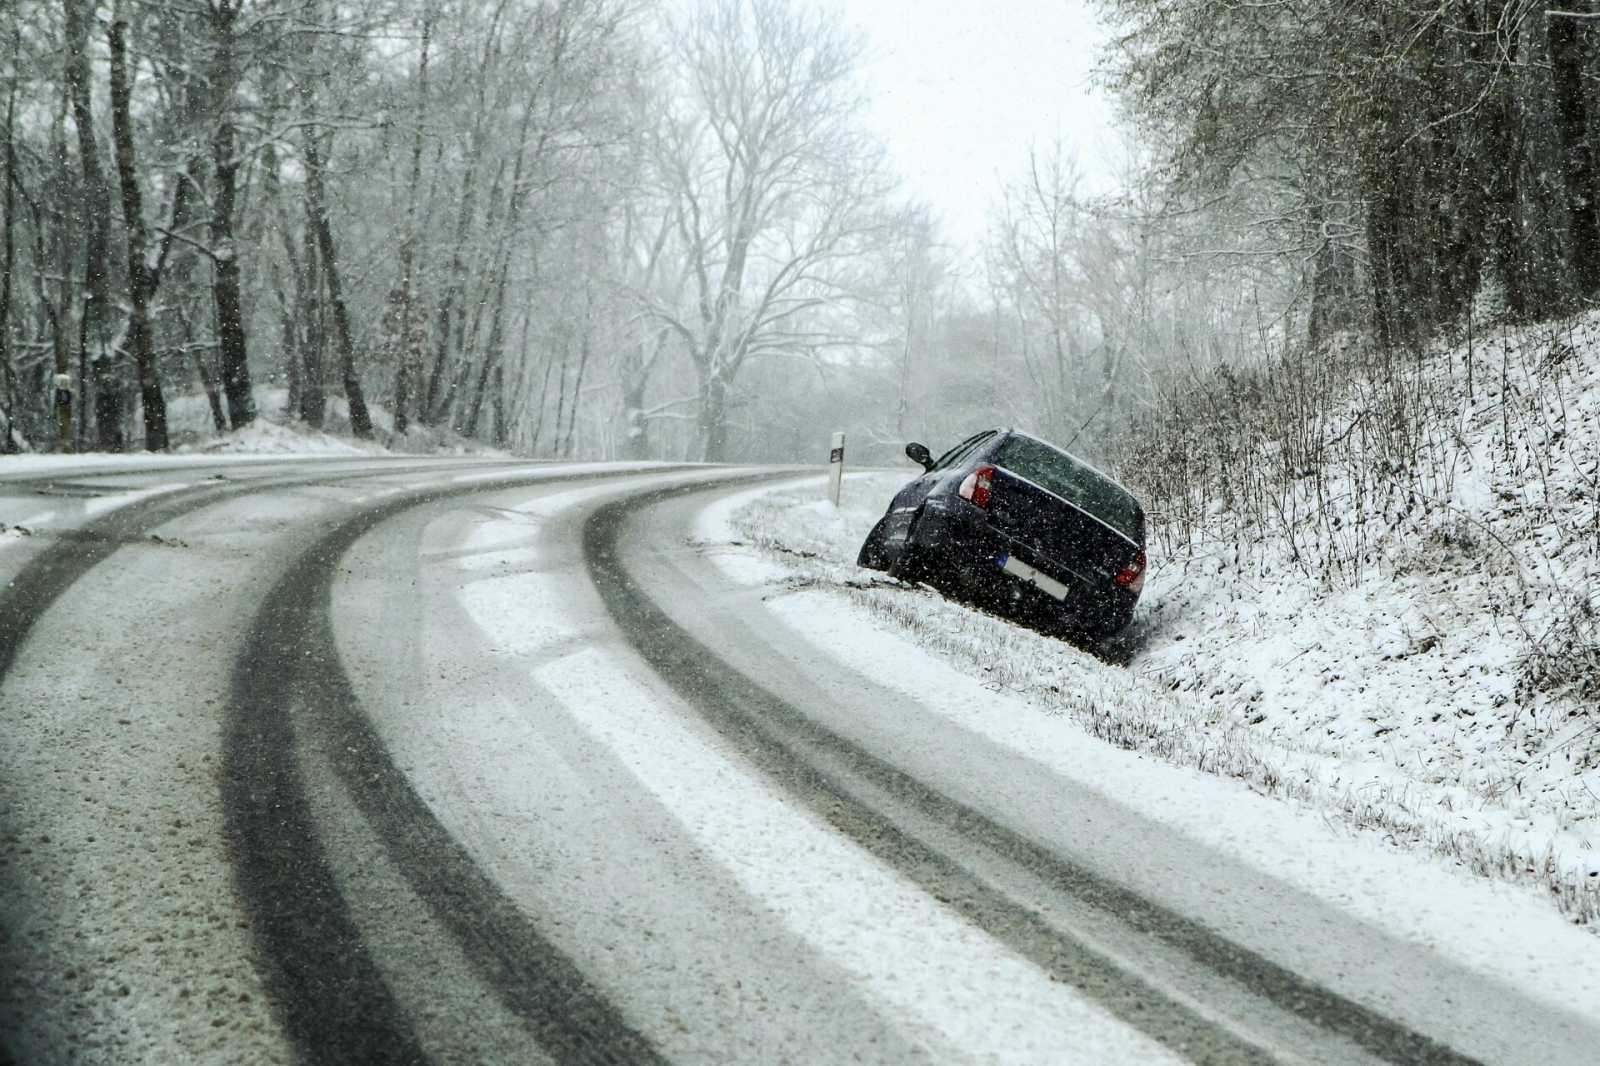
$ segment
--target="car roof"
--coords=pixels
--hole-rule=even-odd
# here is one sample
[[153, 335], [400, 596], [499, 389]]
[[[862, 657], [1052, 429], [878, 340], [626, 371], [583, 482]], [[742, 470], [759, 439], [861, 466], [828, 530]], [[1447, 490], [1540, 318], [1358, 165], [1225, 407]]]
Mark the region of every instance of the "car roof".
[[1129, 495], [1143, 510], [1136, 494], [1120, 481], [1077, 455], [1033, 433], [1011, 427], [1005, 427], [998, 431], [1003, 434], [1020, 436], [1060, 452]]

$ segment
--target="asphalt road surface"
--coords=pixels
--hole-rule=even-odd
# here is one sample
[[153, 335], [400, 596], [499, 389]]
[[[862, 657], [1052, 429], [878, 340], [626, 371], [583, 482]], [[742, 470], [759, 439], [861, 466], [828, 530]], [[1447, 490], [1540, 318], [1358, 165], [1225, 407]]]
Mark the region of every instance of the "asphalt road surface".
[[829, 1063], [833, 1062], [1594, 1063], [1600, 1036], [1592, 1011], [1563, 1012], [1373, 929], [958, 726], [873, 678], [873, 663], [831, 660], [777, 623], [750, 588], [732, 587], [692, 541], [696, 514], [720, 496], [783, 472], [401, 460], [302, 460], [0, 479], [0, 1062]]

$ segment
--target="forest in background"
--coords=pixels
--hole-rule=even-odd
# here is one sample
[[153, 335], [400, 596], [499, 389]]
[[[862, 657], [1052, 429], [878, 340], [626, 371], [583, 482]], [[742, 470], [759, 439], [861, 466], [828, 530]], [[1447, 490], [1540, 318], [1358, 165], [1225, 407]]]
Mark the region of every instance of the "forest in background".
[[[423, 449], [453, 434], [538, 457], [782, 460], [818, 459], [830, 429], [848, 429], [856, 458], [889, 460], [911, 436], [938, 447], [985, 423], [1018, 423], [1116, 465], [1158, 459], [1128, 445], [1178, 411], [1199, 412], [1240, 369], [1316, 364], [1335, 349], [1372, 366], [1446, 331], [1578, 310], [1600, 292], [1600, 217], [1596, 205], [1600, 12], [1592, 1], [1339, 4], [1213, 0], [1104, 0], [1117, 38], [1105, 67], [1133, 131], [1120, 194], [1085, 198], [1069, 146], [1019, 144], [979, 249], [952, 249], [929, 207], [907, 198], [862, 119], [861, 42], [842, 11], [791, 0], [706, 0], [682, 5], [613, 0], [379, 0], [2, 0], [3, 186], [0, 209], [0, 435], [6, 448], [169, 448], [165, 401], [204, 393], [218, 431], [248, 425], [269, 393], [303, 424]], [[71, 424], [59, 423], [55, 379], [71, 380]]]

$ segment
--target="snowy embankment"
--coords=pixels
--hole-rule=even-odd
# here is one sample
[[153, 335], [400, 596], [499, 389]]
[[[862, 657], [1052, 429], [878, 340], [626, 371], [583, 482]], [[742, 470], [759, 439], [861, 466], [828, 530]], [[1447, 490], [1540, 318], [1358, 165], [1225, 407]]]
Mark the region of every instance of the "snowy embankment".
[[[278, 387], [255, 389], [258, 417], [248, 428], [237, 431], [216, 431], [207, 399], [202, 394], [177, 397], [168, 404], [169, 427], [176, 453], [275, 455], [289, 454], [366, 455], [400, 453], [406, 454], [461, 455], [513, 458], [510, 454], [460, 437], [446, 429], [433, 429], [413, 423], [403, 436], [395, 433], [393, 414], [381, 405], [368, 403], [368, 411], [377, 439], [363, 442], [351, 436], [348, 402], [342, 395], [328, 395], [323, 431], [289, 420], [288, 390]], [[134, 442], [142, 439], [142, 420], [135, 418]]]
[[[1071, 719], [1091, 735], [1124, 748], [1240, 781], [1255, 792], [1282, 797], [1389, 848], [1417, 849], [1474, 874], [1520, 882], [1551, 899], [1569, 919], [1593, 924], [1600, 913], [1600, 677], [1593, 598], [1600, 569], [1600, 317], [1475, 341], [1473, 402], [1465, 397], [1464, 350], [1437, 354], [1431, 389], [1463, 392], [1450, 424], [1429, 430], [1419, 460], [1435, 480], [1433, 499], [1384, 518], [1385, 501], [1350, 490], [1303, 502], [1306, 517], [1243, 546], [1199, 524], [1152, 539], [1150, 580], [1129, 637], [1134, 652], [1126, 668], [853, 565], [859, 543], [908, 472], [852, 476], [841, 510], [821, 501], [819, 485], [756, 493], [707, 517], [703, 537], [735, 546], [721, 557], [735, 573], [789, 593], [817, 594], [928, 651], [1046, 717]], [[1356, 390], [1347, 409], [1321, 430], [1336, 434], [1384, 413]], [[1305, 558], [1338, 559], [1340, 535], [1361, 524], [1358, 567], [1305, 566]]]
[[[0, 456], [0, 474], [17, 477], [192, 467], [290, 457], [347, 458], [404, 454], [455, 455], [510, 459], [514, 456], [443, 431], [414, 426], [402, 439], [394, 433], [392, 415], [379, 405], [369, 409], [379, 440], [361, 441], [349, 436], [348, 407], [342, 396], [328, 397], [326, 428], [319, 430], [287, 418], [288, 391], [281, 388], [257, 388], [255, 394], [258, 416], [249, 426], [237, 431], [216, 431], [207, 397], [195, 394], [171, 397], [166, 408], [173, 446], [169, 452], [151, 453], [141, 450], [143, 427], [141, 412], [135, 412], [126, 450], [120, 453], [94, 452], [29, 452]], [[56, 508], [42, 507], [28, 514], [0, 514], [0, 548], [33, 535], [34, 528], [60, 519]], [[131, 503], [139, 494], [101, 496], [77, 508], [84, 515]], [[172, 491], [183, 486], [173, 485], [162, 491]]]

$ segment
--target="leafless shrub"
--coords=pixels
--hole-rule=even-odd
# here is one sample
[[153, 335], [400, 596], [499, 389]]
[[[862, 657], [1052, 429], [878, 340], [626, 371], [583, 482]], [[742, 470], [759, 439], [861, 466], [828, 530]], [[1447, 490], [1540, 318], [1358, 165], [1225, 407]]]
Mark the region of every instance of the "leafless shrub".
[[1517, 684], [1519, 696], [1529, 698], [1539, 692], [1571, 697], [1585, 705], [1584, 714], [1600, 702], [1600, 623], [1587, 596], [1583, 596], [1572, 606], [1562, 612], [1548, 629], [1534, 638], [1519, 662]]
[[1158, 404], [1119, 441], [1117, 467], [1145, 498], [1159, 554], [1193, 560], [1224, 552], [1237, 568], [1263, 576], [1286, 568], [1325, 588], [1350, 587], [1379, 574], [1473, 567], [1501, 587], [1492, 600], [1524, 632], [1523, 692], [1592, 700], [1595, 640], [1592, 621], [1568, 608], [1569, 589], [1590, 579], [1600, 558], [1600, 440], [1575, 407], [1574, 378], [1583, 378], [1600, 345], [1600, 318], [1589, 316], [1535, 328], [1501, 323], [1491, 334], [1469, 333], [1466, 344], [1401, 352], [1343, 335], [1322, 346], [1264, 353], [1254, 365], [1172, 374], [1158, 384]]

